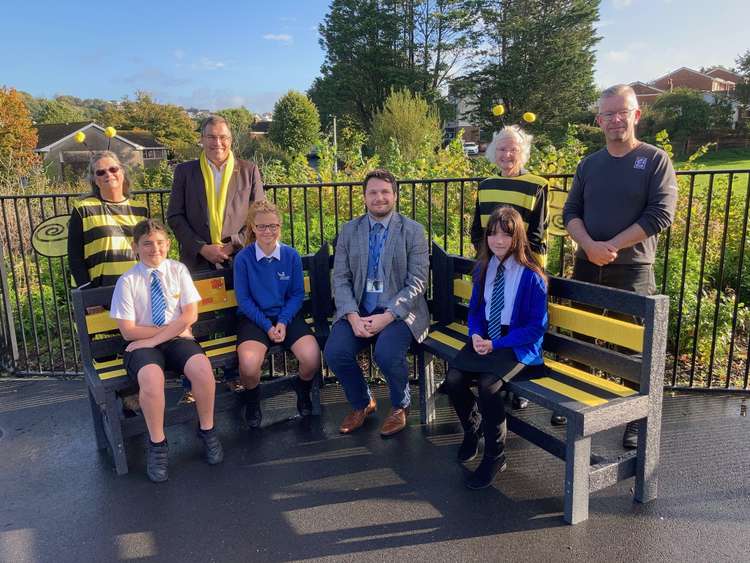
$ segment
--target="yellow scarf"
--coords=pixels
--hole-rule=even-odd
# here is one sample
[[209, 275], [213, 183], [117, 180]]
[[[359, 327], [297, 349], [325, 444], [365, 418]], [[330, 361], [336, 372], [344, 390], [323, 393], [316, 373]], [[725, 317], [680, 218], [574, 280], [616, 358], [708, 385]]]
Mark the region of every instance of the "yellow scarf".
[[202, 151], [200, 157], [200, 165], [205, 187], [208, 211], [211, 240], [212, 244], [220, 244], [224, 218], [229, 181], [233, 172], [234, 164], [233, 152], [230, 152], [223, 171], [220, 189], [218, 195], [217, 194], [214, 182], [214, 174], [210, 167], [204, 151]]

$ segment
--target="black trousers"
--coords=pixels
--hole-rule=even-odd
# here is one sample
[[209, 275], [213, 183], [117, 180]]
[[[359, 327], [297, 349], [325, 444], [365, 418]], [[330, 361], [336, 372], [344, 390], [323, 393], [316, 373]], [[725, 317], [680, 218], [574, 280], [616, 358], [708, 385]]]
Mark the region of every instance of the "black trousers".
[[[452, 403], [465, 433], [483, 433], [485, 440], [484, 456], [495, 459], [503, 455], [507, 433], [504, 401], [500, 393], [504, 382], [503, 378], [508, 380], [522, 371], [527, 366], [518, 362], [512, 349], [506, 348], [493, 352], [491, 367], [486, 371], [469, 371], [460, 369], [460, 365], [450, 366], [445, 380], [444, 388]], [[474, 384], [478, 386], [478, 400], [471, 388]]]

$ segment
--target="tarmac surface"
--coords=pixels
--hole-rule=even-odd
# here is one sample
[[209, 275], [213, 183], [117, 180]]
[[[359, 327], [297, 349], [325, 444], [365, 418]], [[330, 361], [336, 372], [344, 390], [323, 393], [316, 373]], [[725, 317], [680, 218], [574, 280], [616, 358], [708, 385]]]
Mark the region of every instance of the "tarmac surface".
[[[563, 462], [511, 434], [508, 441], [508, 468], [488, 490], [471, 492], [461, 485], [462, 468], [453, 460], [462, 434], [447, 402], [441, 397], [438, 424], [423, 428], [412, 410], [407, 430], [386, 441], [378, 435], [379, 422], [389, 411], [386, 388], [375, 388], [380, 410], [360, 431], [345, 437], [336, 430], [348, 408], [338, 386], [328, 385], [323, 392], [324, 416], [307, 421], [282, 421], [250, 434], [239, 427], [237, 413], [223, 413], [216, 422], [226, 451], [225, 463], [210, 468], [203, 460], [193, 425], [170, 427], [170, 480], [157, 486], [145, 477], [142, 438], [128, 442], [129, 475], [116, 477], [107, 458], [97, 451], [83, 381], [0, 380], [0, 562], [177, 561], [392, 561], [398, 559], [413, 561], [750, 561], [750, 417], [740, 415], [741, 396], [694, 394], [665, 397], [658, 500], [643, 506], [632, 501], [633, 479], [592, 495], [589, 520], [573, 527], [562, 523]], [[292, 412], [290, 396], [263, 404], [267, 419], [284, 418]], [[621, 433], [616, 430], [597, 437], [594, 447], [615, 448]]]

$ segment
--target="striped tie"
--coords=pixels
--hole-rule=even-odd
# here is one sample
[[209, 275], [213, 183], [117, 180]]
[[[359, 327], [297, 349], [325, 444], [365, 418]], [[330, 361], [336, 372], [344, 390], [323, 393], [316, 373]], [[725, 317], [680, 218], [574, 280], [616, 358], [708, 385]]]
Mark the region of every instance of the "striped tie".
[[161, 284], [157, 273], [154, 269], [151, 274], [151, 284], [150, 282], [151, 294], [152, 321], [155, 326], [163, 326], [165, 323], [165, 318], [166, 304]]
[[501, 316], [504, 306], [504, 292], [505, 288], [504, 267], [501, 263], [498, 267], [494, 282], [491, 300], [490, 313], [488, 321], [488, 335], [491, 340], [498, 339], [501, 335]]

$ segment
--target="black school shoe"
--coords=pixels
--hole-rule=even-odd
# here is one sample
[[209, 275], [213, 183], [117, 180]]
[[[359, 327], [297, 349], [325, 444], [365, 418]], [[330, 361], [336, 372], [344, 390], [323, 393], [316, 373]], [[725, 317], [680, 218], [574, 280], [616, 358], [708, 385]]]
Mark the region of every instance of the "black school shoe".
[[489, 487], [495, 479], [497, 475], [507, 469], [506, 459], [504, 454], [496, 458], [484, 457], [475, 471], [469, 474], [465, 480], [465, 486], [470, 489], [475, 490], [483, 489]]
[[146, 472], [149, 479], [156, 483], [168, 481], [168, 445], [166, 439], [162, 444], [155, 445], [147, 438], [148, 442], [147, 457], [147, 463]]
[[479, 442], [479, 434], [475, 432], [465, 432], [463, 440], [458, 450], [457, 457], [458, 462], [463, 463], [471, 460], [475, 458], [478, 452]]
[[312, 407], [311, 394], [312, 380], [308, 381], [303, 380], [298, 377], [292, 381], [292, 385], [297, 397], [296, 405], [298, 413], [302, 417], [308, 417], [312, 415]]
[[244, 411], [244, 419], [250, 429], [256, 429], [260, 428], [262, 420], [261, 401], [261, 388], [259, 384], [255, 388], [243, 391], [242, 394], [245, 404]]
[[205, 452], [205, 459], [209, 465], [215, 465], [221, 463], [224, 458], [223, 448], [215, 430], [215, 428], [206, 431], [199, 429], [197, 434], [204, 444]]

